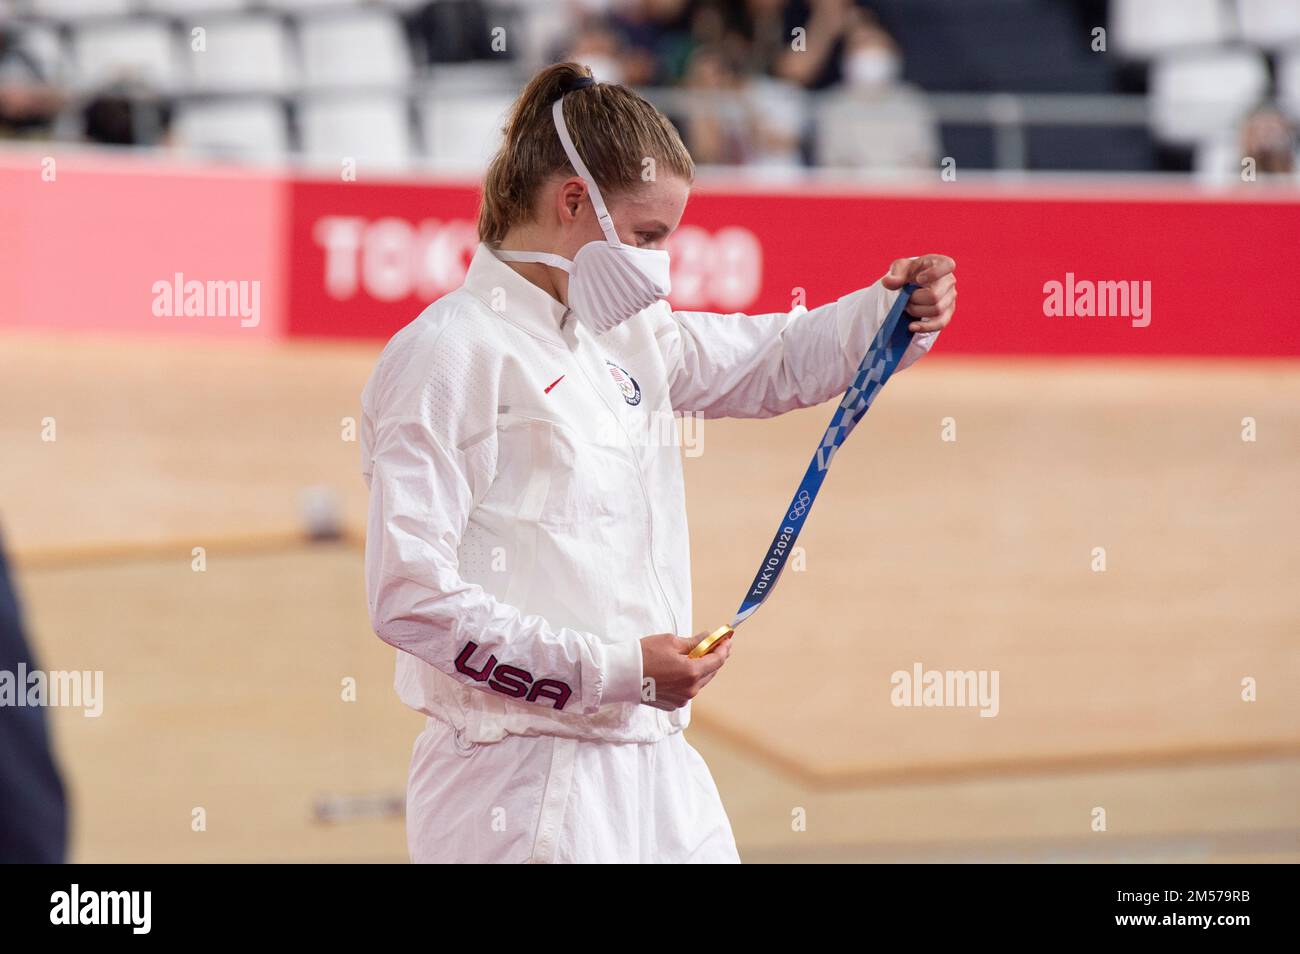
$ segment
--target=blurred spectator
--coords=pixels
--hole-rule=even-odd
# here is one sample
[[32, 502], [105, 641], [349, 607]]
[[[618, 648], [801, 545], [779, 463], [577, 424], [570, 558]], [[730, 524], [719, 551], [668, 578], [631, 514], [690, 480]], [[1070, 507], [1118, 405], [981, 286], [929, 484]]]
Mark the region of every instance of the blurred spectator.
[[1246, 159], [1254, 160], [1250, 167], [1255, 175], [1261, 178], [1295, 176], [1300, 165], [1297, 161], [1297, 131], [1284, 115], [1273, 107], [1261, 107], [1249, 115], [1232, 134], [1212, 138], [1202, 143], [1196, 150], [1194, 169], [1198, 178], [1205, 183], [1222, 185], [1241, 181], [1248, 167], [1243, 164]]
[[625, 82], [633, 86], [672, 85], [681, 79], [694, 44], [690, 23], [693, 4], [686, 0], [625, 0], [612, 6], [609, 26], [621, 37]]
[[172, 116], [170, 104], [154, 95], [148, 90], [133, 84], [122, 83], [108, 87], [91, 97], [82, 108], [83, 131], [81, 136], [85, 142], [118, 146], [158, 146], [168, 143]]
[[939, 141], [936, 123], [922, 91], [901, 82], [902, 56], [891, 36], [866, 17], [851, 16], [852, 25], [846, 30], [840, 71], [845, 79], [839, 86], [822, 94], [817, 109], [816, 157], [819, 164], [832, 167], [875, 170], [933, 168], [938, 158]]
[[[609, 83], [631, 83], [627, 76], [628, 63], [621, 38], [600, 20], [590, 19], [583, 24], [561, 58], [588, 66], [597, 81]], [[633, 68], [642, 70], [646, 68], [632, 63]]]
[[730, 63], [743, 65], [743, 72], [750, 75], [770, 72], [771, 60], [762, 58], [755, 42], [745, 0], [698, 0], [692, 6], [689, 25], [693, 50], [702, 47], [708, 47], [716, 51]]
[[490, 11], [481, 0], [432, 0], [421, 5], [409, 15], [409, 28], [427, 63], [435, 64], [512, 58], [512, 46], [507, 42], [504, 50], [496, 51], [492, 49], [493, 27], [509, 28], [511, 18], [502, 12]]
[[0, 136], [40, 136], [48, 133], [63, 102], [63, 95], [46, 77], [38, 59], [25, 45], [20, 31], [10, 25], [0, 24]]
[[717, 48], [701, 47], [695, 51], [689, 63], [684, 83], [687, 90], [704, 94], [690, 99], [684, 127], [685, 141], [696, 164], [744, 164], [754, 153], [756, 136], [751, 117], [739, 92], [742, 80]]
[[695, 30], [701, 41], [718, 43], [733, 54], [742, 56], [753, 73], [777, 76], [780, 60], [791, 51], [793, 26], [805, 26], [808, 16], [806, 3], [791, 4], [783, 0], [705, 0], [697, 5], [698, 14], [695, 20]]
[[[796, 0], [785, 5], [784, 48], [774, 64], [774, 72], [776, 76], [811, 90], [820, 90], [837, 84], [842, 78], [841, 66], [846, 36], [851, 28], [865, 16], [874, 20], [874, 15], [851, 0]], [[802, 48], [793, 48], [793, 32], [802, 28]]]
[[[437, 89], [426, 90], [418, 74], [409, 93], [414, 98], [460, 97], [463, 85], [511, 85], [548, 61], [570, 58], [589, 65], [598, 79], [643, 87], [674, 118], [701, 163], [795, 167], [809, 162], [861, 170], [931, 167], [943, 152], [932, 112], [918, 86], [902, 84], [900, 48], [908, 53], [909, 77], [932, 90], [1096, 92], [1116, 88], [1115, 75], [1131, 65], [1145, 77], [1149, 60], [1095, 55], [1086, 48], [1093, 29], [1113, 18], [1112, 0], [1033, 0], [913, 4], [900, 0], [374, 0], [364, 0], [405, 19], [404, 43], [416, 63], [496, 62], [499, 67], [435, 70]], [[154, 92], [174, 93], [181, 118], [215, 123], [228, 90], [171, 56], [186, 41], [183, 16], [81, 15], [72, 3], [63, 14], [42, 16], [43, 4], [26, 2], [15, 19], [0, 22], [0, 137], [53, 135], [119, 145], [157, 145], [168, 140], [170, 104]], [[1254, 150], [1259, 175], [1295, 169], [1294, 151], [1272, 146], [1286, 120], [1272, 113], [1238, 131], [1237, 121], [1260, 96], [1275, 96], [1284, 107], [1300, 101], [1300, 50], [1290, 47], [1295, 35], [1259, 27], [1251, 35], [1243, 25], [1212, 45], [1221, 53], [1252, 50], [1261, 65], [1245, 79], [1270, 89], [1250, 89], [1223, 121], [1182, 141], [1156, 143], [1119, 111], [1104, 136], [1063, 123], [1044, 122], [1026, 133], [1026, 152], [1039, 168], [1121, 169], [1234, 170], [1243, 148]], [[962, 151], [971, 167], [992, 167], [998, 160], [987, 123], [953, 122], [944, 128], [948, 148]], [[295, 0], [286, 13], [267, 13], [268, 0], [241, 4], [276, 22], [288, 44], [335, 0]], [[282, 152], [291, 137], [283, 114], [301, 118], [307, 105], [288, 84], [288, 102], [265, 109], [258, 121], [283, 133]], [[1188, 90], [1186, 76], [1170, 83], [1197, 119], [1225, 86], [1206, 72], [1206, 91]], [[454, 107], [442, 140], [483, 136], [471, 119], [457, 120]], [[74, 77], [81, 84], [115, 83], [89, 101], [63, 88]], [[357, 46], [333, 59], [386, 63]], [[1083, 81], [1078, 56], [1098, 65], [1103, 79]], [[148, 87], [119, 87], [123, 64]], [[920, 9], [945, 10], [942, 24], [928, 22]], [[1285, 14], [1298, 0], [1266, 4]], [[360, 124], [365, 113], [341, 121], [347, 128]], [[1182, 7], [1174, 3], [1171, 18], [1177, 27]], [[413, 117], [396, 119], [406, 133]], [[131, 10], [157, 5], [133, 0]], [[1222, 0], [1222, 8], [1249, 6]]]
[[798, 168], [807, 164], [804, 147], [810, 127], [809, 116], [809, 105], [805, 91], [784, 81], [761, 75], [746, 79], [746, 94], [754, 117], [756, 148], [749, 164], [768, 167]]
[[1256, 111], [1245, 120], [1241, 133], [1241, 151], [1243, 156], [1255, 158], [1256, 170], [1259, 174], [1290, 175], [1296, 171], [1296, 131], [1285, 117], [1276, 109], [1265, 108]]
[[700, 47], [693, 55], [688, 68], [685, 85], [688, 90], [702, 95], [690, 97], [684, 119], [685, 140], [696, 162], [702, 164], [751, 165], [794, 167], [801, 165], [800, 144], [805, 108], [800, 91], [772, 78], [747, 76], [717, 47]]

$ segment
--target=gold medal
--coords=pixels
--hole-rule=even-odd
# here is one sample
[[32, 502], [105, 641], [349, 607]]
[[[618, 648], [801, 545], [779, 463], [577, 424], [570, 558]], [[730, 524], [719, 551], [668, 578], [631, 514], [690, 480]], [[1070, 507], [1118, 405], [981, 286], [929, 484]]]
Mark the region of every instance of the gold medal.
[[689, 653], [689, 658], [696, 659], [701, 658], [711, 652], [713, 648], [723, 640], [734, 633], [734, 629], [730, 626], [722, 626], [711, 633], [698, 643]]

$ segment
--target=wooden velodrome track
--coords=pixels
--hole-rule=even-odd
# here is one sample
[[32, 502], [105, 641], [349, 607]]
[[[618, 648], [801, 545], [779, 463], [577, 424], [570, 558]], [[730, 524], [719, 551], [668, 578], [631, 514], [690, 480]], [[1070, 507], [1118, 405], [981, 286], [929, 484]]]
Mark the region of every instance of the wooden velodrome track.
[[[994, 361], [933, 357], [896, 380], [839, 456], [804, 538], [806, 570], [788, 572], [771, 602], [740, 632], [731, 664], [698, 701], [690, 738], [711, 763], [747, 860], [1300, 860], [1300, 456], [1300, 365], [1282, 362]], [[391, 691], [392, 654], [367, 629], [358, 541], [365, 513], [357, 446], [340, 438], [378, 349], [373, 346], [249, 346], [0, 336], [0, 512], [43, 667], [105, 671], [104, 716], [53, 710], [58, 752], [73, 791], [75, 860], [403, 860], [402, 820], [383, 810], [329, 824], [312, 813], [321, 797], [400, 794], [419, 717], [403, 709]], [[686, 460], [699, 631], [729, 619], [830, 411], [822, 407], [770, 421], [706, 423], [702, 455]], [[996, 719], [967, 708], [896, 708], [890, 704], [890, 674], [919, 663], [927, 669], [998, 670], [1001, 695]], [[341, 542], [311, 545], [301, 539], [298, 496], [307, 485], [334, 488], [350, 535]], [[194, 546], [207, 548], [207, 571], [190, 570]], [[1258, 441], [1241, 441], [1242, 418], [1257, 420]], [[1257, 680], [1258, 701], [1241, 701], [1245, 677]], [[55, 418], [57, 441], [41, 441], [42, 419]], [[206, 810], [206, 831], [191, 831], [193, 809]], [[942, 441], [943, 418], [954, 418], [957, 441]], [[1106, 810], [1106, 832], [1091, 831], [1094, 809]], [[1093, 572], [1094, 547], [1105, 547], [1106, 571]], [[356, 702], [339, 698], [346, 679], [356, 680]]]

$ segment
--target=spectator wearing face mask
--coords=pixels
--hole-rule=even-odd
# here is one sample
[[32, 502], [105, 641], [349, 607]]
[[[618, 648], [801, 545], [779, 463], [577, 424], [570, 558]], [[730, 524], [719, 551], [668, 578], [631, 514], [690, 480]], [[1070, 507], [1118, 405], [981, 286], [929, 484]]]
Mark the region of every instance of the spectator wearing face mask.
[[846, 34], [841, 63], [842, 83], [822, 94], [817, 109], [815, 152], [818, 164], [835, 168], [882, 170], [911, 170], [933, 168], [938, 161], [939, 145], [936, 123], [922, 91], [901, 81], [902, 56], [891, 36], [865, 17], [856, 17]]
[[1244, 176], [1248, 172], [1258, 179], [1295, 177], [1297, 169], [1297, 132], [1285, 116], [1275, 108], [1266, 105], [1249, 114], [1239, 128], [1201, 144], [1195, 155], [1195, 173], [1204, 182], [1215, 184], [1230, 184], [1237, 181], [1251, 181]]
[[645, 66], [641, 57], [626, 49], [617, 33], [598, 20], [592, 20], [583, 25], [566, 49], [562, 59], [585, 63], [598, 81], [616, 84], [642, 82], [647, 79]]

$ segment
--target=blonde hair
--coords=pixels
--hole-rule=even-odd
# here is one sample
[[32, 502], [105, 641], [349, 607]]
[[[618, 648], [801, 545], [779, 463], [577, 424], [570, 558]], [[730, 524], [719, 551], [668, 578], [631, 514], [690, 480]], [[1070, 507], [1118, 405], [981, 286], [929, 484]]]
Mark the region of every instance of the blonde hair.
[[672, 124], [652, 104], [630, 89], [616, 84], [599, 83], [575, 90], [571, 85], [592, 74], [588, 68], [568, 61], [538, 71], [513, 105], [504, 129], [502, 146], [492, 159], [483, 182], [478, 219], [479, 240], [497, 245], [513, 225], [533, 219], [537, 189], [554, 174], [576, 175], [564, 151], [552, 119], [552, 104], [564, 94], [563, 116], [576, 149], [607, 200], [642, 181], [643, 161], [653, 158], [657, 172], [672, 173], [690, 182], [694, 175], [694, 163]]

